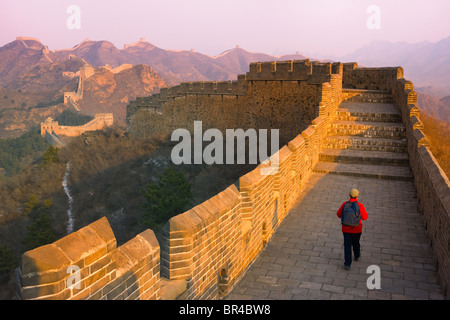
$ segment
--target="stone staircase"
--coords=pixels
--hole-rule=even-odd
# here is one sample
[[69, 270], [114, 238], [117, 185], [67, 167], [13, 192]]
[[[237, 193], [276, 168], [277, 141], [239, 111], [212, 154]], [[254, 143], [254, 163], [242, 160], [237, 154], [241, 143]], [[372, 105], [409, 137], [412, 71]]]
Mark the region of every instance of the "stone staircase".
[[69, 107], [73, 107], [75, 110], [79, 112], [80, 111], [79, 102], [70, 97], [67, 98], [67, 102], [69, 106]]
[[336, 119], [330, 126], [324, 146], [314, 172], [384, 179], [404, 180], [411, 181], [413, 176], [409, 166], [409, 161], [407, 150], [406, 130], [401, 120], [401, 116], [397, 107], [393, 102], [390, 94], [382, 91], [360, 90], [356, 93], [350, 89], [346, 92], [351, 98], [343, 102], [338, 109]]

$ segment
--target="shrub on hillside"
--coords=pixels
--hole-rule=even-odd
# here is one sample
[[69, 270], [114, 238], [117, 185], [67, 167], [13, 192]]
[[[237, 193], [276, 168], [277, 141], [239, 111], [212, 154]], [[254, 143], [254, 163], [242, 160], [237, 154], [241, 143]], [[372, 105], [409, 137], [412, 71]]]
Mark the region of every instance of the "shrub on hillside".
[[160, 175], [157, 183], [152, 182], [147, 185], [143, 191], [146, 201], [143, 205], [145, 209], [143, 216], [142, 222], [146, 227], [153, 228], [159, 227], [166, 222], [172, 217], [185, 211], [191, 202], [192, 195], [191, 190], [191, 186], [188, 182], [183, 172], [170, 168], [166, 168], [162, 174]]
[[427, 114], [422, 112], [420, 118], [424, 125], [424, 131], [425, 135], [429, 138], [432, 152], [437, 161], [441, 167], [448, 177], [450, 177], [450, 125]]

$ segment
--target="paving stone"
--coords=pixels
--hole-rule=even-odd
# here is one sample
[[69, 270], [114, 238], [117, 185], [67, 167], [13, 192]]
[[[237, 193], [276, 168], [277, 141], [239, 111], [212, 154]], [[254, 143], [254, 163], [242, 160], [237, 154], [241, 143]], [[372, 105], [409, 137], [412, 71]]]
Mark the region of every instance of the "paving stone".
[[419, 298], [424, 299], [429, 299], [429, 292], [426, 290], [419, 289], [413, 288], [405, 288], [405, 294], [410, 296]]
[[355, 296], [354, 295], [350, 295], [341, 293], [332, 293], [330, 300], [354, 300]]
[[325, 291], [335, 293], [344, 293], [345, 289], [345, 287], [333, 285], [325, 284], [322, 286], [322, 290]]
[[[412, 173], [410, 168], [406, 166], [394, 166], [384, 165], [362, 164], [337, 163], [335, 162], [320, 162], [314, 167], [314, 172], [341, 175], [349, 175], [355, 177], [364, 177], [382, 179], [403, 180], [408, 181], [412, 181], [413, 179]], [[386, 202], [385, 205], [389, 208], [397, 208], [397, 203], [393, 202]]]
[[[415, 246], [409, 246], [404, 250], [402, 242], [389, 237], [396, 228], [390, 227], [403, 219], [393, 219], [391, 223], [384, 221], [382, 215], [375, 211], [376, 207], [368, 208], [369, 218], [364, 224], [363, 235], [361, 240], [362, 250], [362, 261], [354, 262], [349, 273], [342, 268], [343, 258], [343, 239], [338, 218], [335, 216], [338, 206], [345, 200], [349, 188], [356, 184], [360, 190], [362, 204], [367, 199], [375, 196], [376, 190], [385, 190], [389, 194], [406, 185], [401, 181], [376, 180], [365, 178], [356, 178], [319, 174], [313, 174], [306, 191], [314, 200], [305, 198], [297, 204], [281, 224], [272, 238], [276, 239], [279, 231], [285, 237], [291, 237], [286, 241], [296, 244], [298, 250], [283, 257], [277, 257], [280, 247], [276, 245], [267, 247], [258, 258], [261, 263], [254, 263], [227, 298], [248, 297], [268, 299], [335, 299], [339, 298], [368, 299], [444, 299], [437, 281], [435, 269], [427, 270], [433, 265], [426, 262], [433, 261], [428, 243], [418, 245], [428, 250], [414, 250]], [[294, 232], [289, 236], [287, 229], [292, 229], [295, 222], [299, 230], [312, 220], [307, 214], [309, 206], [316, 206], [324, 187], [334, 185], [336, 190], [342, 190], [332, 206], [326, 210], [320, 211], [318, 219], [329, 224], [330, 232], [323, 232], [323, 228], [307, 231], [307, 238], [316, 240], [320, 245], [313, 246], [314, 240], [306, 240], [311, 243], [305, 249], [306, 241], [299, 241], [300, 234]], [[368, 290], [366, 281], [370, 275], [365, 272], [370, 264], [378, 264], [381, 269], [381, 290]], [[423, 226], [410, 231], [412, 236], [416, 233], [419, 238], [426, 234]], [[276, 289], [285, 288], [285, 294], [275, 294]], [[397, 215], [401, 211], [395, 210], [390, 215]], [[417, 210], [411, 213], [420, 216]], [[390, 241], [379, 242], [386, 238]], [[273, 272], [269, 277], [267, 272]], [[295, 281], [291, 287], [291, 281]], [[333, 290], [340, 292], [329, 292]]]
[[[257, 299], [349, 299], [389, 300], [412, 299], [444, 299], [439, 283], [422, 217], [418, 210], [419, 205], [406, 152], [406, 139], [336, 135], [327, 137], [322, 159], [326, 161], [319, 162], [294, 207], [282, 222], [267, 246], [226, 299], [250, 298]], [[343, 238], [336, 212], [343, 202], [348, 200], [348, 190], [356, 187], [360, 192], [359, 201], [365, 205], [370, 218], [363, 223], [363, 233], [361, 239], [362, 259], [353, 263], [349, 272], [343, 268]], [[346, 102], [339, 107], [336, 128], [369, 127], [403, 131], [397, 107], [391, 103]], [[366, 272], [369, 265], [379, 265], [381, 272], [381, 289], [368, 290], [367, 281], [372, 274]]]
[[302, 281], [302, 282], [299, 286], [300, 288], [311, 289], [319, 290], [321, 289], [323, 285], [322, 283], [318, 283], [306, 281]]

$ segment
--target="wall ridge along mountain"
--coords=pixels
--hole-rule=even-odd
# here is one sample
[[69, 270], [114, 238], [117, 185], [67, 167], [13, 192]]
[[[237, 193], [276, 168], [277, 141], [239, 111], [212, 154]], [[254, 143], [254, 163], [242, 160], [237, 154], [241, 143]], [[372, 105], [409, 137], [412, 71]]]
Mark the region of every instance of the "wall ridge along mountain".
[[[156, 134], [170, 134], [174, 129], [183, 128], [192, 130], [194, 120], [201, 120], [205, 129], [250, 128], [280, 129], [281, 149], [276, 153], [280, 169], [273, 175], [262, 175], [260, 169], [271, 165], [271, 158], [240, 178], [238, 182], [203, 203], [170, 219], [163, 229], [162, 241], [158, 242], [152, 230], [146, 230], [118, 248], [114, 235], [105, 217], [51, 244], [26, 252], [17, 273], [21, 299], [218, 299], [227, 295], [270, 240], [277, 228], [301, 196], [306, 196], [303, 191], [320, 159], [325, 142], [342, 101], [365, 92], [364, 100], [378, 94], [381, 100], [388, 93], [398, 109], [405, 128], [406, 150], [427, 232], [431, 243], [440, 283], [448, 297], [450, 292], [450, 270], [448, 246], [450, 225], [449, 218], [450, 199], [449, 182], [429, 150], [427, 137], [423, 134], [416, 94], [412, 83], [404, 79], [402, 67], [384, 68], [358, 68], [357, 63], [312, 63], [308, 60], [250, 64], [250, 71], [233, 82], [192, 82], [161, 90], [160, 94], [137, 99], [127, 107], [127, 130], [131, 135], [149, 136]], [[66, 272], [73, 265], [79, 273]]]

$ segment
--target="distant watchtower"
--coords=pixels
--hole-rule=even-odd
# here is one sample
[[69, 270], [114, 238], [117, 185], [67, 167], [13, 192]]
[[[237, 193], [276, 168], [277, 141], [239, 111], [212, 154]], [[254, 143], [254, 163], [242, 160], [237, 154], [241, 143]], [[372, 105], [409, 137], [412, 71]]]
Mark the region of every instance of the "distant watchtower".
[[50, 134], [54, 133], [57, 134], [59, 133], [59, 122], [52, 119], [54, 118], [48, 117], [45, 121], [41, 123], [41, 135], [44, 136], [47, 132]]

